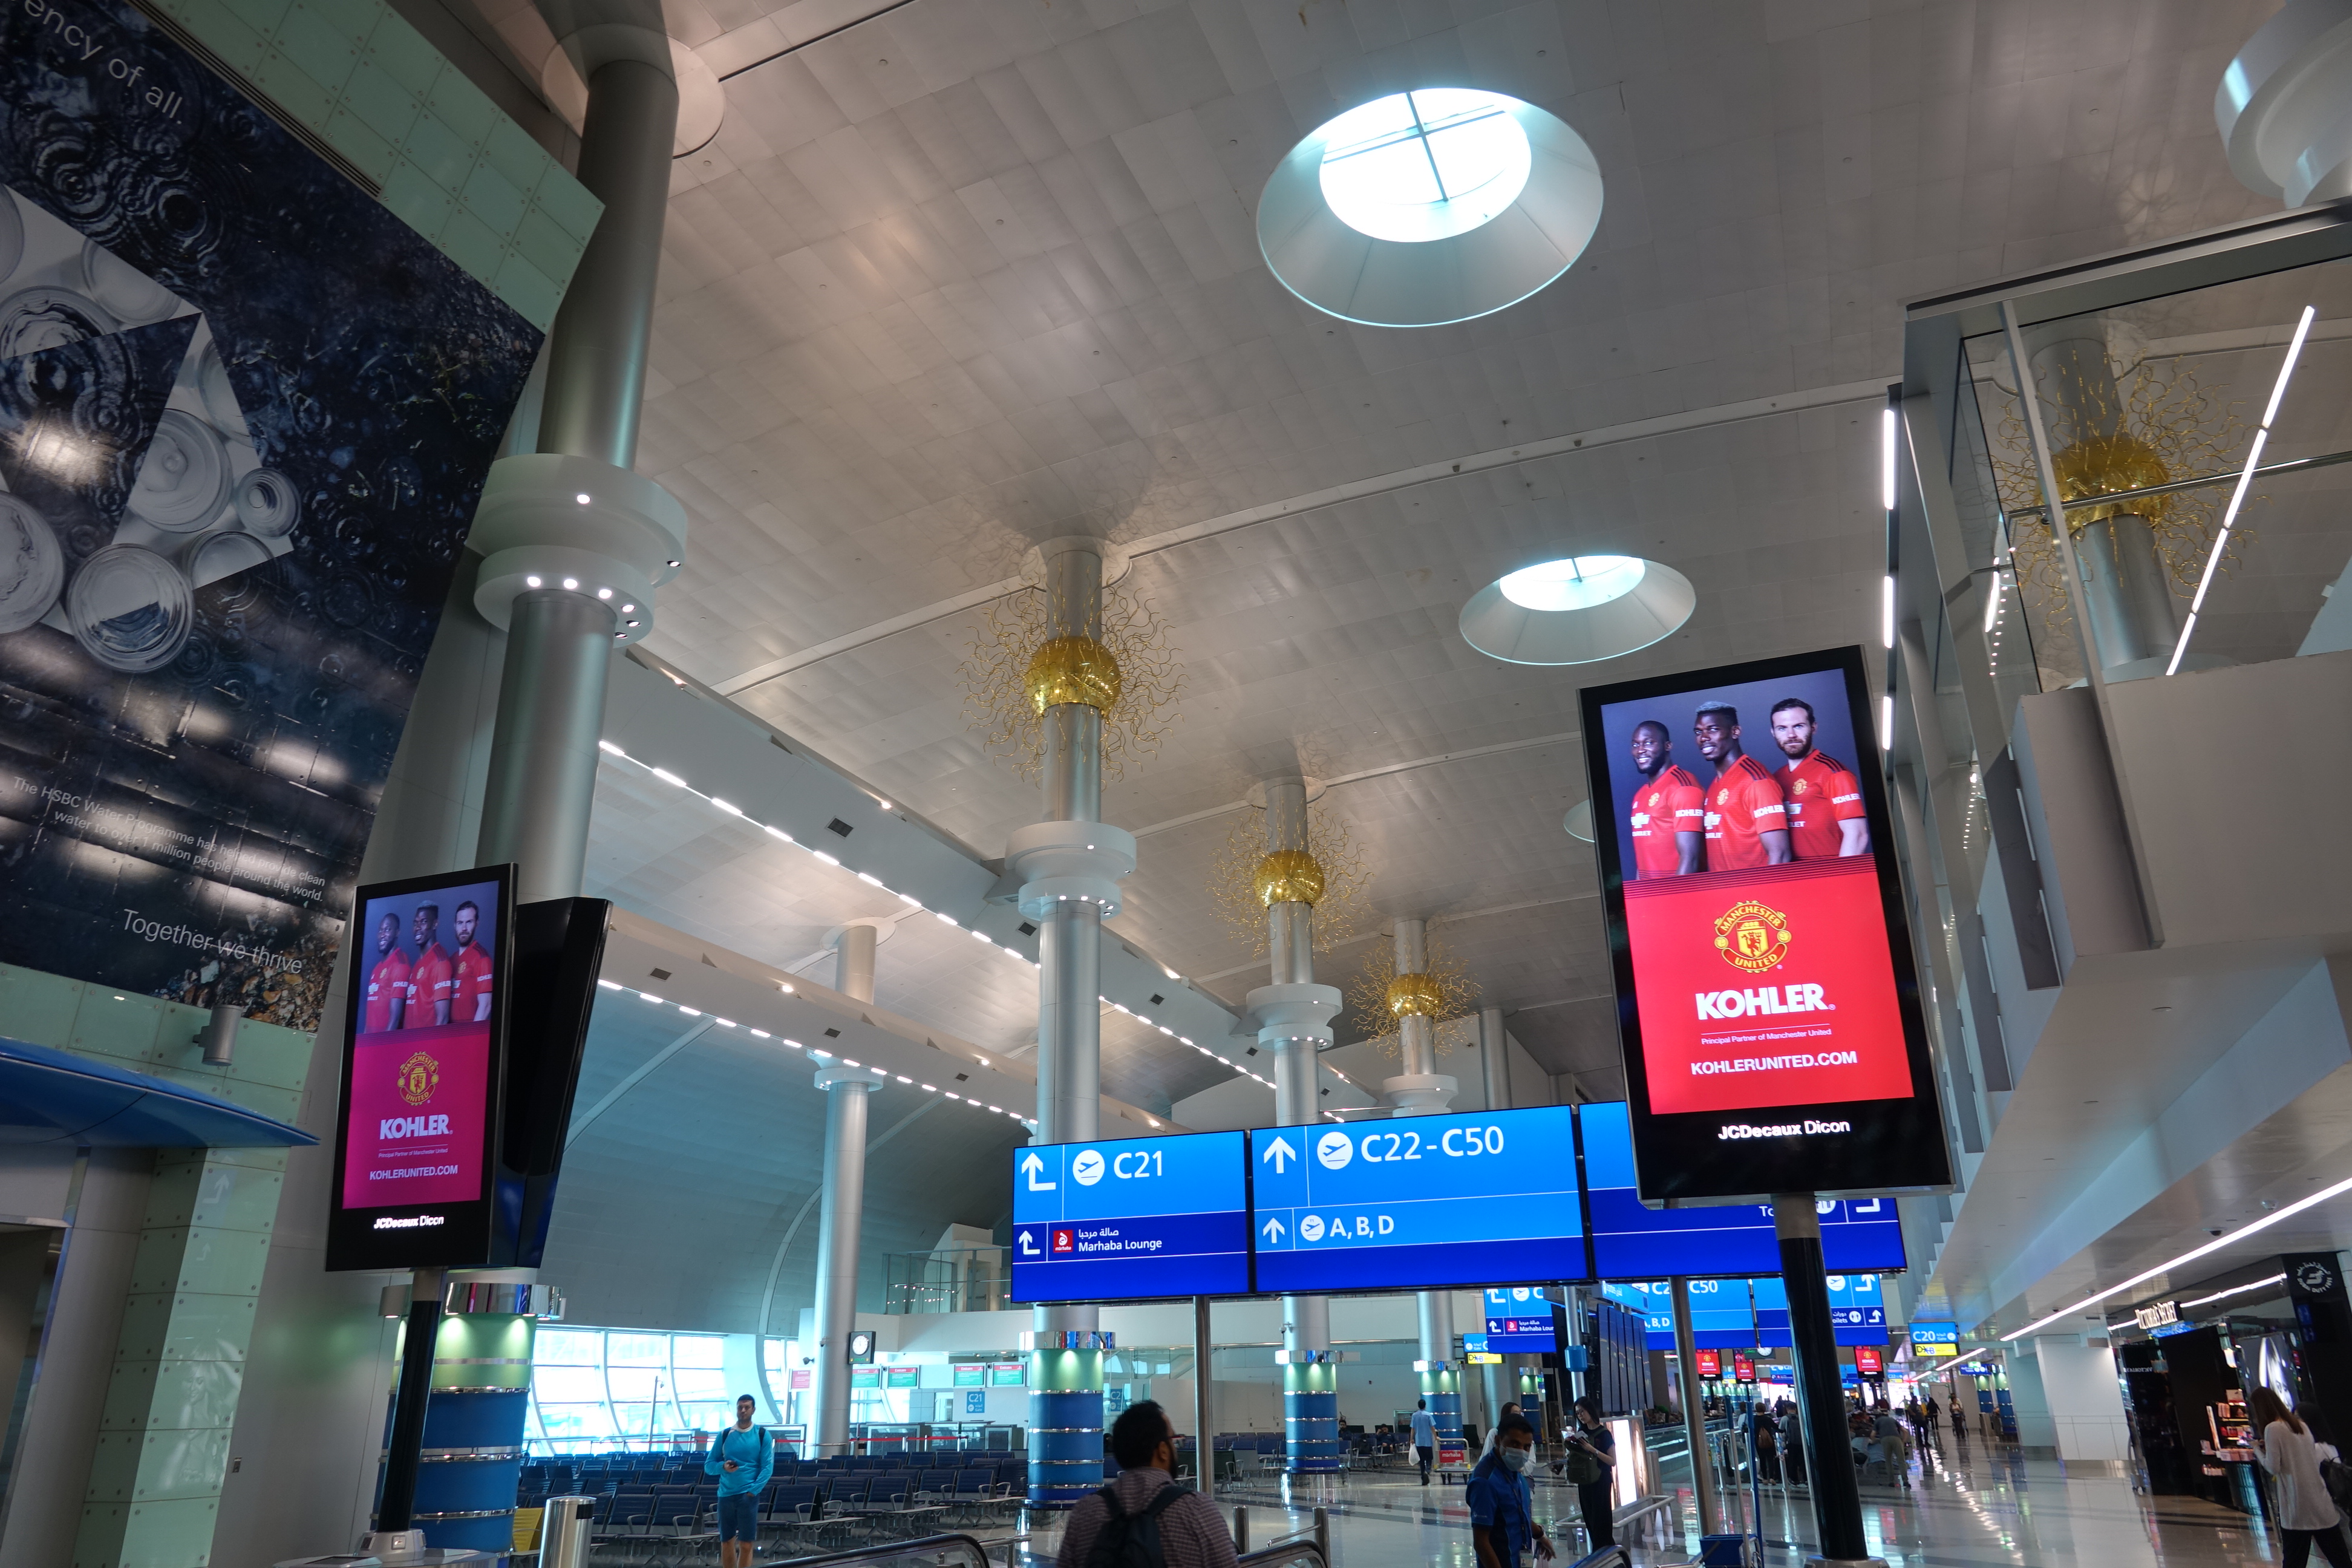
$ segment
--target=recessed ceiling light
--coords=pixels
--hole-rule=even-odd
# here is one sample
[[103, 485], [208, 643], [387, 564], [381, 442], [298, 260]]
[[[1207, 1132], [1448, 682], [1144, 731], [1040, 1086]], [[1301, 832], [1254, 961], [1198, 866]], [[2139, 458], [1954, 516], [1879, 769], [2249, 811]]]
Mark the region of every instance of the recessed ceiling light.
[[591, 496], [587, 493], [582, 492], [575, 495], [576, 503], [583, 506], [591, 503]]
[[526, 580], [527, 586], [534, 589], [542, 586], [542, 579], [537, 575], [527, 575]]
[[1523, 608], [1549, 612], [1560, 612], [1591, 608], [1622, 596], [1639, 585], [1647, 565], [1642, 559], [1619, 554], [1561, 558], [1516, 571], [1497, 580], [1504, 598]]
[[562, 585], [567, 591], [576, 591], [579, 586], [578, 579], [567, 576], [563, 581]]

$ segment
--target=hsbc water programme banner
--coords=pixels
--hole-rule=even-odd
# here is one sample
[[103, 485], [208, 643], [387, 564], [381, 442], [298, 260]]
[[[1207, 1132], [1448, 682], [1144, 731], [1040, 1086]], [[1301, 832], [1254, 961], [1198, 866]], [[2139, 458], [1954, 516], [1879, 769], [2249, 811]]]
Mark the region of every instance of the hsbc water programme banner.
[[26, 0], [0, 6], [0, 960], [204, 1006], [228, 1001], [266, 1022], [315, 1030], [373, 816], [486, 473], [541, 336], [537, 330], [128, 6], [103, 0]]
[[1650, 1202], [1761, 1197], [1776, 1193], [1899, 1189], [1937, 1185], [1949, 1180], [1860, 650], [1849, 648], [1588, 689], [1581, 695], [1598, 851], [1610, 923], [1641, 1196]]

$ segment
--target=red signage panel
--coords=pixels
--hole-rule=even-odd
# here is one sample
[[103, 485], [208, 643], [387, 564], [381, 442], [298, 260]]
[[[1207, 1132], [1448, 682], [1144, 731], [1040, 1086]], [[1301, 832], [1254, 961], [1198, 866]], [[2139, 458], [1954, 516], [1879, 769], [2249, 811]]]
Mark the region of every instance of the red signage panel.
[[1701, 1377], [1715, 1378], [1721, 1375], [1721, 1352], [1711, 1349], [1702, 1349], [1696, 1352], [1696, 1363], [1698, 1373]]

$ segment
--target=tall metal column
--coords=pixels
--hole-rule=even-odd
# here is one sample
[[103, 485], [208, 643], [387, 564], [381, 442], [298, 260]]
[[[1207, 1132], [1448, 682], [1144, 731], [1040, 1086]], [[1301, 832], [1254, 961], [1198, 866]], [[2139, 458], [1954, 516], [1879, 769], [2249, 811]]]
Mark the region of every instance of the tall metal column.
[[[835, 1067], [817, 1071], [814, 1082], [827, 1096], [815, 1309], [816, 1351], [813, 1394], [816, 1415], [814, 1447], [820, 1455], [849, 1453], [850, 1367], [847, 1344], [855, 1325], [869, 1109], [866, 1097], [887, 1079], [875, 1068]], [[836, 952], [835, 989], [857, 1001], [873, 1001], [877, 945], [888, 928], [885, 921], [847, 924], [830, 934]]]
[[1846, 1430], [1845, 1404], [1830, 1307], [1817, 1210], [1812, 1194], [1776, 1194], [1773, 1203], [1782, 1275], [1789, 1302], [1798, 1411], [1805, 1447], [1807, 1476], [1820, 1543], [1819, 1562], [1828, 1568], [1877, 1562], [1868, 1556], [1856, 1479]]
[[1507, 1034], [1504, 1027], [1502, 1008], [1491, 1005], [1483, 1007], [1478, 1016], [1478, 1038], [1486, 1108], [1491, 1110], [1509, 1109], [1512, 1103]]
[[[1397, 1118], [1445, 1113], [1458, 1089], [1458, 1079], [1436, 1072], [1436, 1032], [1439, 994], [1428, 979], [1426, 921], [1417, 919], [1398, 919], [1393, 931], [1395, 980], [1390, 988], [1389, 1007], [1398, 1023], [1402, 1074], [1382, 1082]], [[1435, 1421], [1440, 1439], [1460, 1439], [1463, 1432], [1461, 1368], [1454, 1360], [1451, 1298], [1445, 1291], [1417, 1292], [1420, 1354], [1415, 1363], [1420, 1393]]]
[[1714, 1468], [1706, 1436], [1704, 1395], [1699, 1382], [1688, 1277], [1675, 1276], [1669, 1279], [1687, 1453], [1692, 1466], [1695, 1507], [1699, 1533], [1704, 1536], [1717, 1531], [1720, 1520]]
[[816, 1349], [813, 1393], [816, 1412], [814, 1447], [820, 1456], [849, 1453], [850, 1384], [849, 1339], [855, 1326], [869, 1095], [886, 1078], [874, 1068], [836, 1067], [817, 1071], [814, 1081], [827, 1097], [815, 1303]]
[[[2124, 395], [2113, 374], [2103, 320], [2075, 318], [2023, 328], [2022, 334], [2055, 463], [2069, 489], [2076, 495], [2137, 488], [2170, 478], [2124, 423]], [[2147, 517], [2120, 504], [2074, 509], [2067, 513], [2088, 613], [2076, 618], [2091, 628], [2085, 654], [2118, 678], [2157, 674], [2178, 636], [2178, 608]]]
[[[1117, 701], [1119, 678], [1115, 659], [1100, 639], [1104, 547], [1095, 539], [1063, 537], [1044, 544], [1048, 635], [1027, 667], [1026, 686], [1043, 731], [1044, 820], [1013, 834], [1005, 859], [1022, 881], [1018, 907], [1040, 926], [1037, 1143], [1091, 1141], [1099, 1131], [1100, 922], [1118, 910], [1118, 882], [1134, 866], [1134, 837], [1100, 821], [1102, 711]], [[1105, 1340], [1097, 1306], [1087, 1303], [1036, 1306], [1028, 1337], [1031, 1418], [1028, 1499], [1032, 1507], [1068, 1508], [1101, 1484]]]
[[482, 864], [519, 861], [518, 896], [525, 901], [577, 896], [581, 889], [609, 660], [616, 645], [641, 639], [652, 627], [654, 589], [680, 569], [687, 529], [683, 508], [656, 485], [633, 473], [679, 100], [657, 12], [642, 26], [602, 21], [572, 38], [591, 65], [579, 177], [605, 205], [551, 329], [537, 449], [493, 464], [467, 545], [485, 557], [476, 586], [476, 608], [508, 635], [478, 855]]
[[[1332, 1041], [1329, 1021], [1342, 1004], [1337, 988], [1315, 984], [1313, 970], [1313, 906], [1324, 892], [1323, 872], [1309, 849], [1307, 829], [1308, 786], [1305, 777], [1291, 774], [1264, 784], [1266, 852], [1256, 869], [1255, 887], [1269, 915], [1270, 984], [1248, 994], [1244, 1020], [1256, 1026], [1260, 1047], [1273, 1052], [1276, 1126], [1307, 1125], [1318, 1116], [1318, 1052]], [[1331, 1352], [1328, 1299], [1319, 1296], [1287, 1296], [1283, 1299], [1283, 1376], [1286, 1467], [1291, 1474], [1325, 1474], [1339, 1469], [1336, 1371]]]

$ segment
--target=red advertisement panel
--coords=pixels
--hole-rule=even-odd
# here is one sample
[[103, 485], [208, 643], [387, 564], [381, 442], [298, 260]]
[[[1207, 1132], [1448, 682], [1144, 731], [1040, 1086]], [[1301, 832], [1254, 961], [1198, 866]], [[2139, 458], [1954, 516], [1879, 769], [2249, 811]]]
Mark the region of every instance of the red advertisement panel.
[[491, 1025], [472, 1021], [360, 1036], [352, 1047], [342, 1205], [352, 1209], [472, 1202], [481, 1197], [487, 1149]]
[[1736, 1382], [1751, 1384], [1757, 1382], [1756, 1363], [1750, 1355], [1734, 1352], [1734, 1378]]
[[1874, 858], [1863, 856], [1629, 882], [1623, 891], [1652, 1112], [1663, 1114], [1737, 1110], [1909, 1097], [1912, 1082]]
[[1697, 1373], [1702, 1377], [1713, 1378], [1721, 1376], [1721, 1353], [1718, 1350], [1702, 1349], [1696, 1352]]
[[1855, 1363], [1857, 1373], [1864, 1376], [1876, 1377], [1884, 1373], [1883, 1352], [1874, 1347], [1856, 1347], [1855, 1352]]

